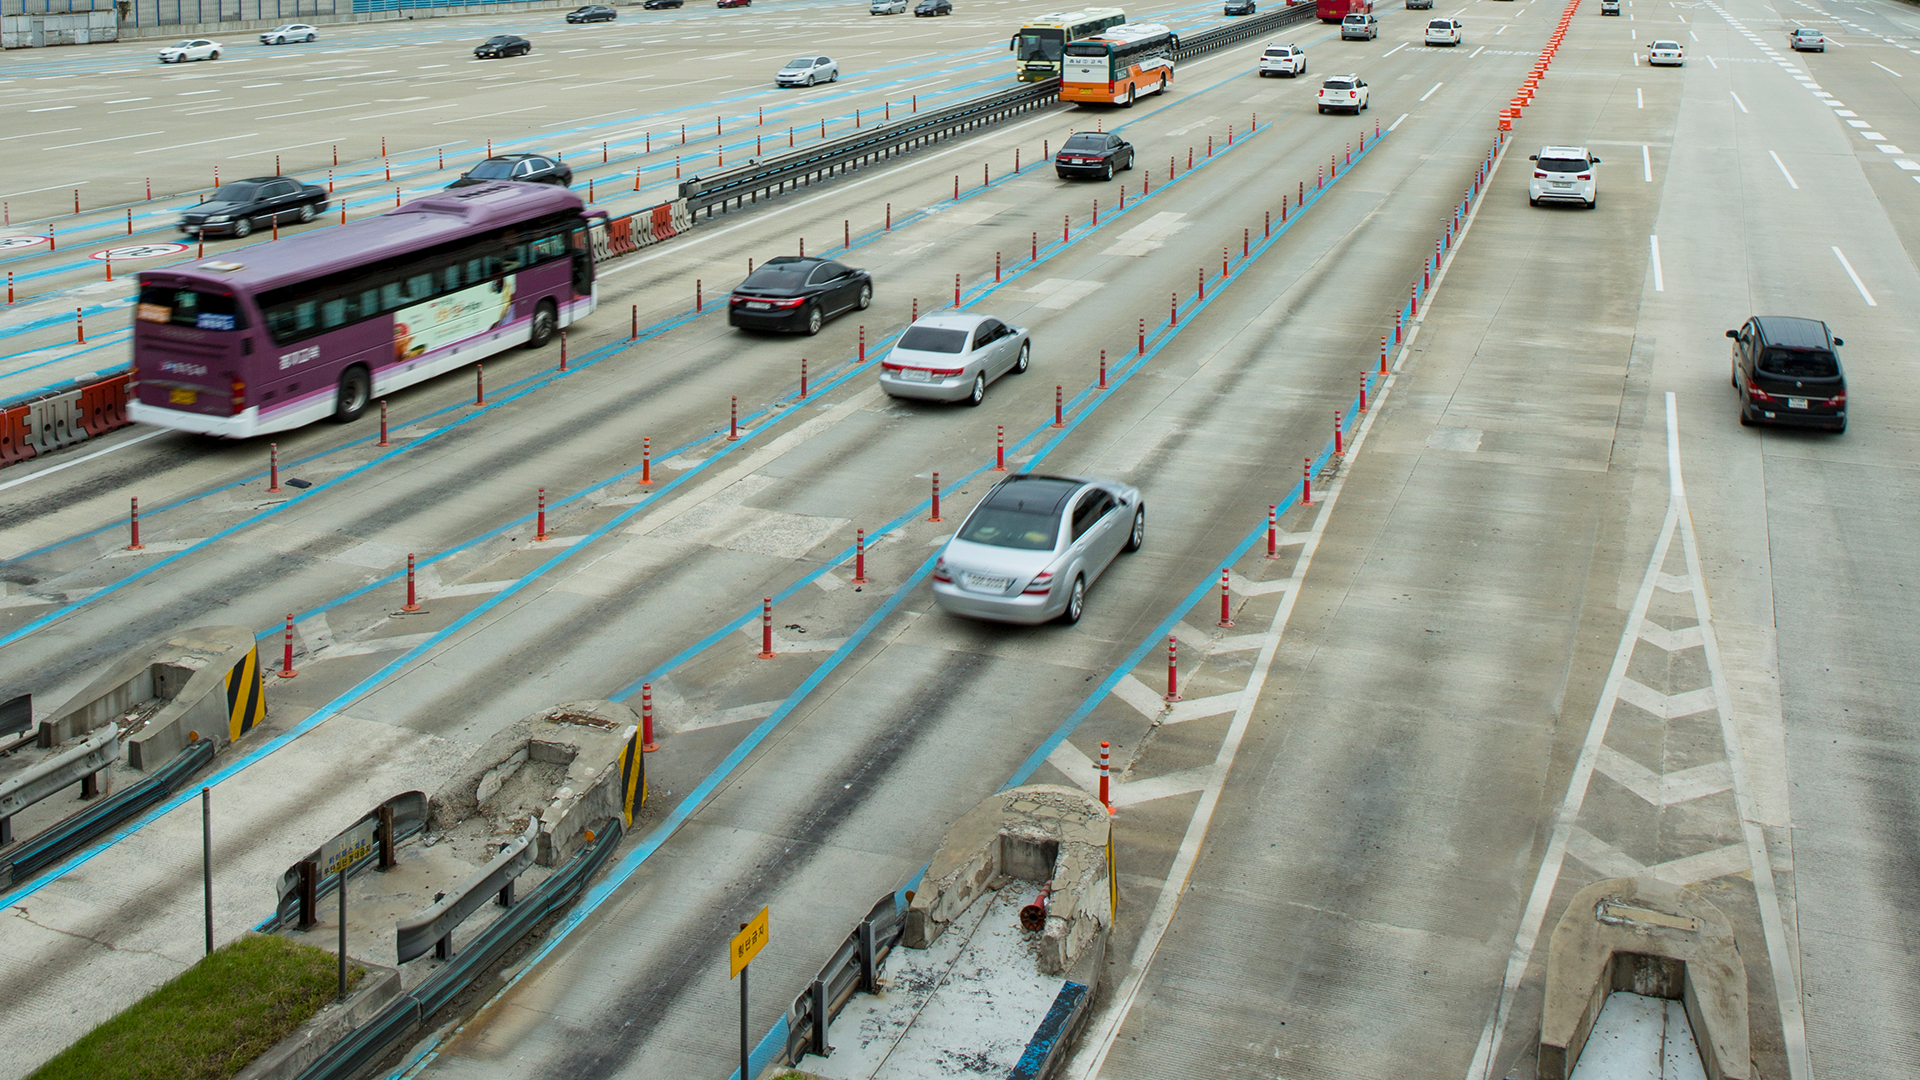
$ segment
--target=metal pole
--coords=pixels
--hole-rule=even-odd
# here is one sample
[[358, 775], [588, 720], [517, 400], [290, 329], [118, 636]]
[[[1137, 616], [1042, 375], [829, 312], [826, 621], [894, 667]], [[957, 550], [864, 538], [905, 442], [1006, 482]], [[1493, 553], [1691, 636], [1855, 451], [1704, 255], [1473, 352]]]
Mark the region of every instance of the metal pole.
[[[748, 1014], [749, 994], [748, 979], [750, 968], [750, 964], [743, 966], [740, 973], [741, 1010], [740, 1015], [740, 1080], [752, 1080], [750, 1072], [750, 1045], [748, 1025]], [[747, 924], [742, 923], [739, 928], [744, 932]]]
[[214, 947], [214, 930], [212, 900], [210, 804], [210, 788], [202, 787], [203, 833], [203, 877], [205, 924], [205, 954], [210, 955]]
[[340, 1000], [344, 1000], [347, 992], [347, 882], [347, 869], [342, 869], [338, 886], [339, 902], [338, 988]]

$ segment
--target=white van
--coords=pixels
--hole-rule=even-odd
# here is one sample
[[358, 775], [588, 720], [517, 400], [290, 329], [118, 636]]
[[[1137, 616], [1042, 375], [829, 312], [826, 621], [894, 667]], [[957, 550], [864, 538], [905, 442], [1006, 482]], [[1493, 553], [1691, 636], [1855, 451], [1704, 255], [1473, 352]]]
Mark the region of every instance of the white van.
[[1425, 45], [1443, 45], [1456, 46], [1460, 44], [1462, 39], [1462, 24], [1456, 19], [1433, 19], [1428, 23], [1425, 33]]

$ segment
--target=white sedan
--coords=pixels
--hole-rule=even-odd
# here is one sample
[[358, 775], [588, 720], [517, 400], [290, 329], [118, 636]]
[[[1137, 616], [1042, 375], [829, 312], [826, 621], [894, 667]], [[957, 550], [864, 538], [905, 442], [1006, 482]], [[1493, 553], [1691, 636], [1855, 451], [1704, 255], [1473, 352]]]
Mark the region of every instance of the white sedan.
[[264, 45], [277, 45], [292, 42], [314, 42], [317, 38], [317, 28], [307, 24], [287, 24], [262, 33], [259, 39]]
[[207, 39], [189, 39], [172, 46], [161, 49], [158, 54], [159, 61], [163, 63], [177, 63], [192, 60], [216, 60], [221, 55], [222, 47], [220, 43]]
[[1681, 44], [1675, 41], [1664, 40], [1652, 42], [1649, 46], [1648, 61], [1650, 65], [1662, 66], [1684, 66], [1684, 50]]

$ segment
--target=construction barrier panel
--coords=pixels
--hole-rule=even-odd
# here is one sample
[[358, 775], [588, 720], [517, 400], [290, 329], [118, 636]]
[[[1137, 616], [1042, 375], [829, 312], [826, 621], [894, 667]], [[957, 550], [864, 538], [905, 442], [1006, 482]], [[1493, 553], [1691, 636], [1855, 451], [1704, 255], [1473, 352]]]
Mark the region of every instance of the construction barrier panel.
[[0, 467], [31, 459], [38, 455], [38, 449], [32, 438], [30, 427], [30, 406], [22, 404], [0, 411]]

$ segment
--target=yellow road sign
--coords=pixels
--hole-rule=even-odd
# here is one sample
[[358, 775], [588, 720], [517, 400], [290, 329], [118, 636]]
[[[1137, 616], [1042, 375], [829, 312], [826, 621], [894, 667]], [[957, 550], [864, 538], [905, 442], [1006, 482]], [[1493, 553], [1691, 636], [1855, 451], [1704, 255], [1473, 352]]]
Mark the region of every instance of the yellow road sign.
[[768, 941], [768, 908], [763, 908], [731, 941], [731, 968], [730, 977], [738, 977], [741, 972]]

